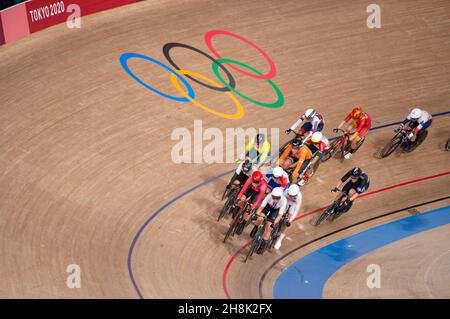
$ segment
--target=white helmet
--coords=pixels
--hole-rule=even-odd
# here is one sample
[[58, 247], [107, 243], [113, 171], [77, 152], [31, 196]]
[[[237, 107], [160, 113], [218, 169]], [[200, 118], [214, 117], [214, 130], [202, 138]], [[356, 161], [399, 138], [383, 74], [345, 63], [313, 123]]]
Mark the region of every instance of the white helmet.
[[312, 108], [310, 108], [306, 110], [304, 114], [305, 118], [309, 120], [313, 118], [316, 114], [316, 111]]
[[283, 176], [284, 170], [279, 166], [278, 166], [274, 168], [272, 172], [274, 177], [278, 179], [279, 178]]
[[412, 119], [418, 119], [422, 116], [423, 112], [422, 110], [418, 108], [414, 108], [411, 112], [409, 116]]
[[283, 192], [282, 188], [278, 187], [276, 187], [272, 190], [271, 194], [272, 196], [277, 197], [281, 197], [283, 196]]
[[316, 132], [312, 134], [311, 140], [313, 143], [317, 143], [321, 141], [323, 137], [323, 134], [320, 132]]
[[300, 192], [300, 189], [298, 185], [297, 184], [294, 184], [290, 185], [287, 191], [287, 194], [292, 197], [296, 197]]

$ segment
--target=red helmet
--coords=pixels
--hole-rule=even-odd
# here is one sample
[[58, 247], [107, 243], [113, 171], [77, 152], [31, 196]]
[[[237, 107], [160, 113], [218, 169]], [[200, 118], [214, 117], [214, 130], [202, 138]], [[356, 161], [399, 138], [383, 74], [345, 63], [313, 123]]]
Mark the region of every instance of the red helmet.
[[263, 174], [261, 173], [262, 172], [256, 171], [252, 173], [252, 181], [257, 183], [261, 182], [263, 178]]
[[355, 119], [359, 119], [361, 116], [363, 111], [362, 110], [360, 107], [356, 107], [352, 110], [351, 115], [352, 113], [352, 118]]

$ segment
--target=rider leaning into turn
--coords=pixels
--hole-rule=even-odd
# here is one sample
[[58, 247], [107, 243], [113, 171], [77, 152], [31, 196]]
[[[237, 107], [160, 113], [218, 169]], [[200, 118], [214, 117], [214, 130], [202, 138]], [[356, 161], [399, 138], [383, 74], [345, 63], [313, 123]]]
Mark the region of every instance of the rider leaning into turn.
[[[312, 108], [306, 110], [304, 114], [288, 129], [284, 133], [288, 134], [293, 131], [302, 136], [307, 132], [321, 132], [324, 127], [324, 121], [323, 116], [319, 114]], [[296, 131], [297, 127], [303, 123], [300, 129]]]
[[[257, 254], [262, 254], [264, 251], [270, 239], [272, 227], [277, 219], [279, 222], [279, 217], [283, 215], [287, 207], [287, 200], [284, 196], [283, 190], [279, 186], [273, 189], [271, 193], [266, 196], [258, 209], [256, 213], [256, 219], [254, 222], [255, 225], [250, 235], [254, 237], [259, 226], [262, 222], [265, 215], [267, 219], [262, 237], [262, 242], [257, 251]], [[250, 220], [250, 215], [247, 215], [245, 219]]]
[[256, 167], [251, 161], [247, 160], [243, 161], [245, 162], [240, 163], [240, 164], [235, 171], [233, 176], [226, 187], [226, 189], [230, 189], [233, 185], [236, 186], [243, 185], [251, 175], [251, 174], [258, 169]]
[[405, 151], [411, 150], [413, 144], [416, 140], [417, 136], [419, 132], [424, 131], [431, 126], [432, 122], [432, 116], [426, 111], [415, 107], [400, 125], [400, 127], [409, 130], [410, 132], [408, 135], [409, 143], [405, 147]]
[[271, 170], [265, 175], [265, 181], [266, 179], [268, 185], [267, 192], [277, 187], [281, 187], [284, 191], [289, 185], [289, 177], [287, 173], [279, 166], [278, 166]]
[[[296, 184], [291, 184], [284, 194], [287, 201], [287, 214], [288, 214], [286, 223], [282, 229], [281, 228], [281, 233], [274, 246], [275, 249], [280, 249], [281, 245], [286, 233], [287, 227], [290, 227], [291, 223], [294, 221], [298, 214], [301, 206], [302, 200], [302, 195], [300, 191], [300, 187]], [[282, 215], [279, 215], [275, 222], [275, 226], [281, 219]]]
[[262, 173], [258, 171], [252, 172], [251, 178], [247, 179], [237, 197], [237, 200], [242, 203], [247, 200], [252, 204], [251, 209], [257, 208], [263, 199], [267, 188], [267, 182], [265, 181]]
[[246, 159], [252, 160], [256, 164], [258, 168], [267, 160], [270, 155], [270, 150], [271, 146], [269, 141], [266, 138], [264, 134], [260, 133], [256, 135], [256, 137], [247, 144], [243, 153], [240, 157], [241, 160]]
[[[353, 202], [359, 195], [363, 193], [369, 188], [370, 182], [368, 175], [362, 171], [359, 167], [355, 167], [348, 171], [341, 179], [337, 185], [332, 191], [333, 192], [341, 191], [343, 193], [347, 194], [344, 204], [340, 206], [340, 211], [343, 213], [347, 212], [352, 206]], [[339, 200], [340, 194], [338, 194], [335, 200]], [[341, 190], [341, 188], [344, 184], [344, 186]]]
[[[323, 153], [328, 146], [321, 132], [315, 132], [311, 137], [307, 139], [302, 146], [300, 140], [294, 140], [292, 144], [288, 146], [282, 154], [279, 159], [279, 163], [282, 163], [283, 167], [285, 170], [295, 165], [295, 168], [292, 174], [292, 182], [297, 183], [299, 177], [304, 171], [307, 167], [310, 162], [313, 168], [317, 161], [321, 158]], [[292, 164], [287, 167], [288, 164], [284, 161], [289, 157], [291, 158]]]
[[[355, 107], [345, 118], [338, 127], [338, 129], [342, 128], [345, 124], [351, 120], [350, 125], [345, 130], [350, 134], [349, 139], [351, 143], [351, 150], [345, 155], [345, 159], [349, 159], [353, 154], [357, 148], [357, 144], [360, 142], [371, 127], [371, 117], [366, 113], [359, 107]], [[334, 132], [338, 132], [337, 129], [333, 129]]]

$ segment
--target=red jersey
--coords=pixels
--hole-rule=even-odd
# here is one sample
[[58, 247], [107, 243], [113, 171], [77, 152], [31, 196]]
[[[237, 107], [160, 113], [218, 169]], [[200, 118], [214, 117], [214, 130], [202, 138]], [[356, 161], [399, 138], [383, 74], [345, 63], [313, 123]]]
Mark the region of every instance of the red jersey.
[[348, 114], [344, 120], [346, 122], [353, 120], [353, 122], [357, 132], [361, 135], [365, 135], [367, 132], [371, 127], [371, 116], [364, 112], [363, 111], [359, 119], [354, 120], [352, 117], [352, 113]]
[[247, 180], [243, 186], [237, 197], [238, 201], [244, 195], [249, 187], [251, 187], [257, 194], [258, 192], [258, 196], [256, 200], [252, 205], [252, 209], [256, 208], [261, 202], [264, 198], [267, 187], [267, 182], [263, 179], [257, 186], [253, 185], [251, 177], [247, 179]]

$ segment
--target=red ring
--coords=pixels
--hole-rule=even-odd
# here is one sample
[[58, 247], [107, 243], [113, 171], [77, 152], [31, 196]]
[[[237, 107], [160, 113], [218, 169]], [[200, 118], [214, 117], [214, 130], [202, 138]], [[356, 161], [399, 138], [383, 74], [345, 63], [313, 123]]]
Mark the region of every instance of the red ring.
[[210, 30], [205, 35], [205, 42], [210, 50], [218, 59], [222, 58], [216, 51], [213, 47], [211, 41], [213, 36], [220, 34], [227, 35], [241, 40], [248, 44], [259, 51], [264, 57], [268, 62], [270, 66], [270, 71], [265, 75], [259, 75], [247, 72], [231, 64], [226, 64], [237, 71], [250, 77], [261, 79], [269, 79], [273, 78], [276, 74], [276, 68], [274, 63], [266, 53], [252, 42], [236, 34], [227, 31], [221, 30]]

